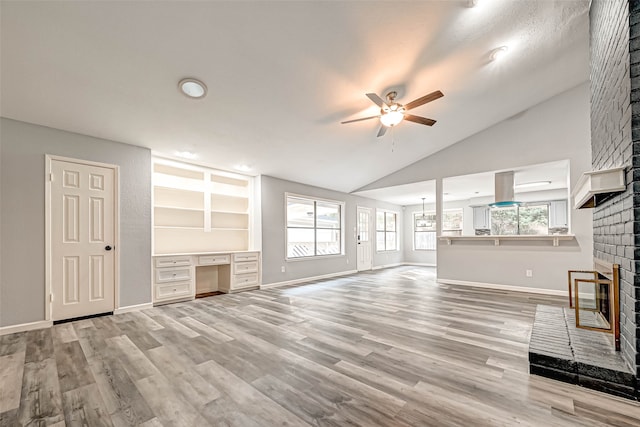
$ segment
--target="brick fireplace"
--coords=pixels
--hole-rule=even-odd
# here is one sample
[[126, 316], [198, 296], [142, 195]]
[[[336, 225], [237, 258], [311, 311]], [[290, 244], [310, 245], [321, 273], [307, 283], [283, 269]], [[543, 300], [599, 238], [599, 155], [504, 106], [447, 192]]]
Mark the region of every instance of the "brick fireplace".
[[529, 348], [530, 372], [589, 387], [628, 398], [640, 398], [640, 0], [592, 0], [590, 12], [591, 149], [592, 171], [601, 171], [624, 166], [626, 189], [599, 200], [593, 208], [594, 260], [619, 265], [619, 352], [608, 334], [576, 327], [575, 309], [567, 307], [538, 306]]
[[593, 214], [594, 257], [620, 265], [620, 342], [621, 356], [636, 375], [640, 376], [640, 121], [640, 0], [593, 0], [590, 12], [591, 141], [593, 170], [601, 170], [625, 165], [627, 190], [594, 207]]

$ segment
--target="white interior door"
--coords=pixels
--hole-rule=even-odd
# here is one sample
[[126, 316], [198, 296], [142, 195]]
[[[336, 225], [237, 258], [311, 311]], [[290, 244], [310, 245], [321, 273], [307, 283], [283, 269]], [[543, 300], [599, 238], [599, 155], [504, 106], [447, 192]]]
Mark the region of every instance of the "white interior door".
[[371, 226], [371, 212], [369, 208], [357, 207], [357, 271], [371, 270], [372, 266]]
[[115, 205], [116, 198], [115, 169], [80, 163], [57, 160], [51, 160], [51, 176], [50, 207], [52, 320], [60, 320], [113, 311], [115, 304]]

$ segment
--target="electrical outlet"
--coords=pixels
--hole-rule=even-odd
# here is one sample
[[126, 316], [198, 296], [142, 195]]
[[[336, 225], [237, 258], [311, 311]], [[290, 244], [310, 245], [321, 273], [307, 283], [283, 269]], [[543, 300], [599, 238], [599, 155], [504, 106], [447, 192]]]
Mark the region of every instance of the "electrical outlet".
[[281, 272], [284, 273], [285, 273], [285, 266], [281, 266]]
[[533, 277], [533, 271], [529, 269], [528, 268], [525, 272], [526, 277], [531, 278]]

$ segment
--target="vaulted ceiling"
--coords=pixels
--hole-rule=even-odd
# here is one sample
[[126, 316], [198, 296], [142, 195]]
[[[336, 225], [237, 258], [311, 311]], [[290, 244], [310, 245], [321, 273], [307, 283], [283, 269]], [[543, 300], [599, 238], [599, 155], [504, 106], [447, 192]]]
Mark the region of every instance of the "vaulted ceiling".
[[[481, 0], [472, 8], [467, 0], [449, 1], [209, 1], [117, 2], [1, 1], [1, 116], [150, 148], [155, 152], [172, 157], [183, 150], [196, 154], [195, 162], [227, 170], [241, 164], [251, 166], [250, 174], [265, 174], [321, 187], [350, 192], [478, 132], [588, 79], [588, 0], [547, 0], [543, 1]], [[375, 138], [380, 123], [374, 120], [342, 125], [340, 121], [377, 114], [379, 109], [364, 96], [368, 91], [382, 95], [395, 89], [402, 104], [437, 89], [446, 96], [411, 112], [438, 120], [432, 128], [405, 121], [381, 138]], [[177, 90], [178, 80], [193, 76], [207, 83], [209, 93], [203, 100], [190, 100]], [[492, 50], [508, 44], [510, 53], [499, 61], [491, 61]]]

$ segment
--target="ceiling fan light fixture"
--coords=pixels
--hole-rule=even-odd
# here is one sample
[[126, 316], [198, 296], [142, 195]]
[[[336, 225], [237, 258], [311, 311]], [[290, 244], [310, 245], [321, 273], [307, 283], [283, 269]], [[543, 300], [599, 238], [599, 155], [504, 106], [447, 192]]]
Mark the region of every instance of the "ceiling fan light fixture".
[[392, 110], [380, 116], [380, 121], [383, 125], [388, 127], [392, 127], [400, 123], [404, 118], [404, 113], [398, 110]]
[[207, 93], [207, 89], [206, 85], [202, 82], [196, 79], [190, 78], [185, 78], [180, 81], [178, 85], [181, 92], [187, 97], [196, 99], [203, 98]]
[[509, 49], [508, 46], [502, 46], [493, 50], [491, 57], [492, 60], [495, 61], [499, 60], [508, 54]]

